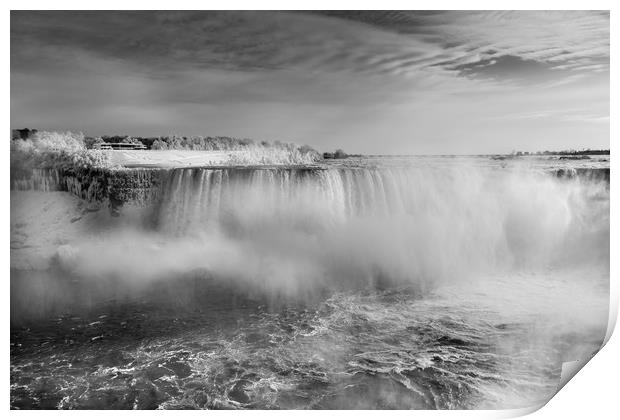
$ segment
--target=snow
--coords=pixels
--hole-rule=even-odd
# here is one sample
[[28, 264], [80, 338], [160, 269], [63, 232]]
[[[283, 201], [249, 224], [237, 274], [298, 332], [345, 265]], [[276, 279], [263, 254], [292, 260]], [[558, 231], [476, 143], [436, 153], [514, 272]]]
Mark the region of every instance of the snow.
[[209, 166], [226, 165], [234, 156], [241, 156], [245, 153], [241, 151], [204, 151], [182, 150], [115, 150], [110, 152], [112, 156], [112, 164], [127, 167], [138, 166], [151, 167], [175, 167], [198, 166]]
[[44, 269], [48, 267], [53, 256], [66, 257], [72, 255], [73, 251], [70, 244], [82, 235], [92, 230], [92, 226], [103, 225], [110, 217], [106, 208], [100, 209], [97, 205], [88, 204], [67, 192], [11, 191], [10, 200], [10, 210], [11, 267], [18, 269]]

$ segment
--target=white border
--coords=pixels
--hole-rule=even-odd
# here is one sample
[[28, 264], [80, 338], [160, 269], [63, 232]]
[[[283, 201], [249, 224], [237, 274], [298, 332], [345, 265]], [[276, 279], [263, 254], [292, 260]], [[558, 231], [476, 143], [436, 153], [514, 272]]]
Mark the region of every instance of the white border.
[[[614, 28], [617, 21], [612, 1], [591, 0], [587, 1], [555, 1], [542, 0], [502, 1], [419, 1], [385, 0], [380, 2], [356, 1], [327, 1], [323, 0], [287, 2], [283, 1], [211, 1], [207, 2], [182, 0], [173, 2], [151, 1], [109, 0], [105, 2], [55, 1], [8, 1], [9, 9], [122, 9], [126, 10], [135, 9], [253, 9], [291, 10], [298, 9], [448, 9], [461, 10], [465, 9], [570, 10], [578, 9], [593, 10], [611, 10], [611, 69], [611, 86], [617, 85], [616, 56], [618, 41]], [[557, 418], [612, 418], [618, 411], [616, 404], [619, 367], [620, 344], [617, 337], [611, 337], [606, 346], [545, 407], [531, 414], [530, 418], [542, 419]], [[276, 411], [214, 412], [199, 414], [223, 418], [231, 416], [240, 417], [244, 416], [278, 418], [292, 416], [306, 418], [321, 416], [339, 418], [351, 416], [366, 418], [387, 415], [396, 418], [452, 418], [467, 419], [511, 417], [526, 414], [532, 410], [510, 411], [392, 411], [388, 412], [372, 411], [342, 411], [280, 412]], [[3, 223], [1, 228], [4, 239], [2, 258], [5, 310], [2, 335], [5, 343], [4, 364], [7, 374], [9, 363], [9, 295], [9, 202], [7, 198], [1, 207]], [[5, 77], [3, 87], [4, 99], [5, 133], [8, 138], [10, 125], [10, 13], [7, 9], [2, 20], [5, 36], [2, 43]], [[611, 288], [612, 310], [610, 314], [610, 326], [616, 323], [618, 304], [618, 262], [611, 259]], [[197, 412], [137, 412], [114, 412], [115, 416], [164, 416], [185, 417], [197, 415]], [[55, 416], [82, 417], [87, 412], [26, 412], [10, 411], [11, 416]], [[2, 155], [5, 193], [4, 197], [9, 197], [9, 155], [7, 138]], [[611, 256], [618, 255], [618, 227], [613, 216], [611, 222]], [[617, 206], [617, 200], [613, 192], [614, 187], [619, 180], [616, 172], [611, 170], [611, 203], [612, 215]], [[611, 116], [616, 115], [617, 91], [611, 88]], [[616, 125], [611, 117], [611, 149], [615, 149]], [[110, 415], [105, 412], [90, 412], [86, 415], [101, 418]], [[9, 407], [9, 389], [3, 395], [5, 410]], [[8, 376], [5, 383], [9, 384]]]

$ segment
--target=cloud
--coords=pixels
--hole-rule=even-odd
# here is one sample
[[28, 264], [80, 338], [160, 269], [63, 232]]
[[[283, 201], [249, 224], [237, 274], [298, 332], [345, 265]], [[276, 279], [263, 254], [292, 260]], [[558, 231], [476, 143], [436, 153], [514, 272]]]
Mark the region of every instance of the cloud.
[[[549, 142], [578, 144], [584, 137], [600, 145], [608, 142], [608, 125], [600, 124], [609, 113], [609, 13], [604, 12], [342, 11], [318, 12], [136, 11], [12, 11], [11, 16], [11, 125], [52, 129], [78, 129], [94, 135], [121, 133], [137, 135], [178, 134], [220, 134], [308, 143], [327, 150], [339, 147], [358, 152], [422, 153], [485, 150], [496, 152], [520, 147], [520, 142], [536, 142], [533, 134], [544, 133]], [[582, 106], [582, 130], [563, 130], [559, 118], [501, 119], [505, 115], [535, 114], [550, 109], [562, 110]], [[464, 135], [472, 132], [472, 145], [462, 145]], [[512, 122], [510, 132], [500, 124]]]
[[441, 70], [470, 75], [484, 71], [490, 62], [515, 64], [520, 60], [524, 63], [553, 63], [556, 69], [583, 70], [606, 70], [609, 65], [609, 13], [591, 12], [327, 12], [323, 14], [312, 13], [203, 11], [199, 12], [70, 12], [48, 11], [44, 12], [13, 12], [11, 35], [13, 60], [16, 68], [23, 68], [41, 54], [52, 63], [59, 49], [79, 49], [96, 53], [102, 56], [141, 64], [146, 71], [195, 68], [252, 71], [280, 69], [301, 69], [312, 72], [329, 72], [338, 71], [352, 73], [408, 75]]
[[501, 120], [511, 120], [515, 121], [522, 120], [550, 120], [558, 122], [575, 122], [598, 123], [608, 124], [610, 117], [608, 114], [595, 113], [589, 108], [578, 107], [580, 108], [550, 109], [543, 109], [534, 111], [513, 113], [494, 117], [488, 119]]
[[429, 11], [382, 12], [378, 11], [354, 12], [325, 12], [326, 15], [359, 22], [407, 37], [423, 40], [428, 44], [440, 46], [440, 53], [431, 55], [423, 62], [402, 62], [403, 66], [411, 65], [434, 66], [447, 69], [479, 64], [482, 69], [485, 63], [505, 56], [518, 58], [525, 62], [555, 63], [557, 67], [576, 70], [588, 70], [595, 66], [602, 71], [609, 68], [609, 12], [567, 11]]

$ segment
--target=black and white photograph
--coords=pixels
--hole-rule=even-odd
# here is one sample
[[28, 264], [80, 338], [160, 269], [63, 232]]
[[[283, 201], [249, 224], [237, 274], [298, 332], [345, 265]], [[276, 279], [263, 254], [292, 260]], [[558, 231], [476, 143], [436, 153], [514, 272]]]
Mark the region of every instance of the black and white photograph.
[[570, 378], [568, 366], [583, 366], [601, 350], [613, 329], [610, 278], [610, 10], [425, 10], [10, 10], [10, 154], [10, 253], [7, 257], [6, 336], [10, 334], [10, 410], [534, 410], [547, 404]]

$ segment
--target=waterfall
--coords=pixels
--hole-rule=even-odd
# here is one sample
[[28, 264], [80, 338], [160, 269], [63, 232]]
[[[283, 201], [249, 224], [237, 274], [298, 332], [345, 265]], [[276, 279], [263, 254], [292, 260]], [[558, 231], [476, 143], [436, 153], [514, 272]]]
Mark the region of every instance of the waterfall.
[[[231, 279], [293, 295], [302, 289], [311, 290], [314, 286], [363, 284], [379, 279], [392, 283], [418, 284], [494, 272], [588, 265], [609, 267], [609, 183], [604, 172], [535, 170], [525, 167], [506, 168], [456, 163], [449, 165], [424, 164], [291, 167], [182, 168], [167, 170], [121, 170], [73, 175], [35, 172], [28, 183], [13, 183], [14, 187], [52, 190], [57, 186], [85, 199], [108, 199], [117, 215], [129, 215], [104, 239], [80, 244], [80, 263], [84, 272], [110, 273], [145, 280], [191, 270], [207, 270], [217, 277]], [[124, 203], [137, 204], [145, 209], [135, 212]]]
[[120, 205], [127, 203], [141, 207], [148, 207], [157, 202], [160, 190], [159, 186], [163, 171], [155, 169], [121, 169], [73, 168], [69, 169], [35, 168], [22, 168], [11, 173], [11, 189], [18, 191], [39, 191], [43, 192], [58, 191], [66, 191], [88, 202], [97, 202], [112, 201]]
[[26, 191], [31, 190], [47, 192], [61, 190], [63, 186], [61, 171], [57, 169], [45, 169], [33, 168], [28, 176], [16, 177], [12, 177], [11, 182], [11, 189], [19, 191]]
[[458, 167], [453, 168], [413, 167], [300, 169], [295, 168], [259, 169], [175, 169], [170, 172], [164, 184], [158, 220], [161, 231], [178, 236], [215, 232], [241, 240], [258, 242], [271, 236], [319, 243], [341, 258], [366, 259], [369, 263], [399, 267], [402, 275], [418, 271], [422, 274], [437, 269], [468, 269], [509, 262], [513, 264], [546, 264], [567, 257], [576, 258], [597, 256], [603, 259], [608, 252], [609, 191], [607, 183], [589, 178], [568, 180], [529, 171], [509, 171], [490, 168]]

